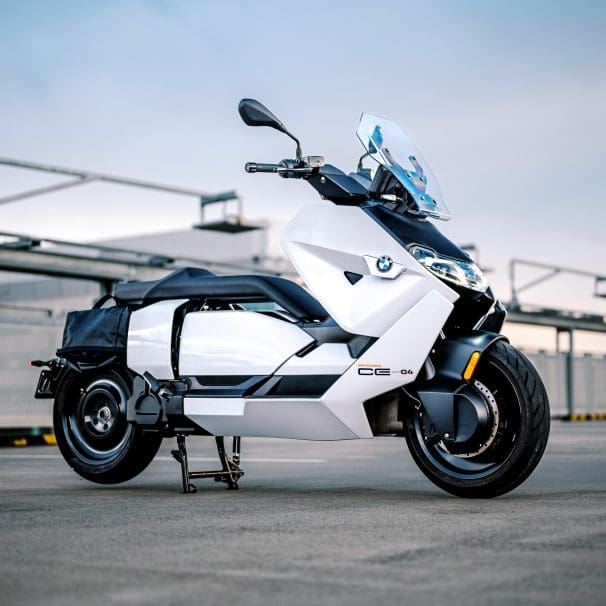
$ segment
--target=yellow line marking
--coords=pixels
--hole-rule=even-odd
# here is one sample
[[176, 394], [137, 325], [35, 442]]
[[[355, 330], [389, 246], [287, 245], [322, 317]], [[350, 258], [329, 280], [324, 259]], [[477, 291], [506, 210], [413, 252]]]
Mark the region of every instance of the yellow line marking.
[[602, 412], [593, 412], [589, 413], [572, 413], [563, 419], [572, 422], [581, 422], [602, 421], [606, 420], [606, 413]]

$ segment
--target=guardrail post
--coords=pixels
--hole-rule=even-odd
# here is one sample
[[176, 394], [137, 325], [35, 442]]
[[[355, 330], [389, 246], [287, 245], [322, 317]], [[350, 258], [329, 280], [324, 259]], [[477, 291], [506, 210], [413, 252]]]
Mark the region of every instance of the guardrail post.
[[566, 357], [566, 399], [567, 411], [570, 416], [574, 413], [574, 329], [568, 329], [569, 345]]

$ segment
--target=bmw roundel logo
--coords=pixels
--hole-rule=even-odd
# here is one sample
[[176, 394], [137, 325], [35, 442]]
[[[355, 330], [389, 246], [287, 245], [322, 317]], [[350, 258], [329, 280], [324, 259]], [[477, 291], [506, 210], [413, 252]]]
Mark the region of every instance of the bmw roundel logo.
[[388, 256], [385, 255], [380, 257], [377, 261], [376, 266], [377, 264], [377, 269], [381, 272], [388, 272], [392, 268], [393, 264], [393, 260]]

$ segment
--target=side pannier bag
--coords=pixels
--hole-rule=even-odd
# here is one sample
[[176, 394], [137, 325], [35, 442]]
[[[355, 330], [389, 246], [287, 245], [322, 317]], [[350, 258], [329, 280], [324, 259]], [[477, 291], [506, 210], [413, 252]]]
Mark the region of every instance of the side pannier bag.
[[94, 308], [88, 310], [71, 312], [67, 314], [62, 346], [57, 352], [58, 356], [74, 362], [98, 362], [113, 356], [126, 353], [128, 331], [129, 311], [128, 307], [110, 307], [99, 309]]

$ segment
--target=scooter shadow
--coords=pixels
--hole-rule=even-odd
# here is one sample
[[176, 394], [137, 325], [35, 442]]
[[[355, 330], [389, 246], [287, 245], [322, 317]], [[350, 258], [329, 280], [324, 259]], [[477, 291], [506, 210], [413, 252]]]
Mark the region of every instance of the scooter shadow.
[[436, 488], [424, 490], [408, 489], [404, 486], [374, 487], [363, 487], [359, 485], [319, 486], [298, 486], [291, 484], [281, 485], [256, 483], [251, 485], [241, 484], [239, 490], [229, 490], [222, 484], [211, 482], [196, 484], [197, 493], [182, 494], [181, 487], [171, 483], [139, 482], [130, 485], [114, 486], [91, 485], [86, 488], [87, 492], [94, 491], [132, 498], [138, 495], [143, 499], [174, 499], [181, 500], [185, 503], [197, 503], [202, 499], [206, 501], [223, 502], [227, 500], [234, 503], [264, 501], [304, 501], [311, 506], [329, 501], [337, 503], [361, 505], [365, 503], [376, 505], [382, 505], [394, 503], [425, 504], [455, 502], [473, 504], [506, 501], [518, 501], [522, 502], [548, 496], [522, 491], [501, 496], [497, 499], [462, 499]]

